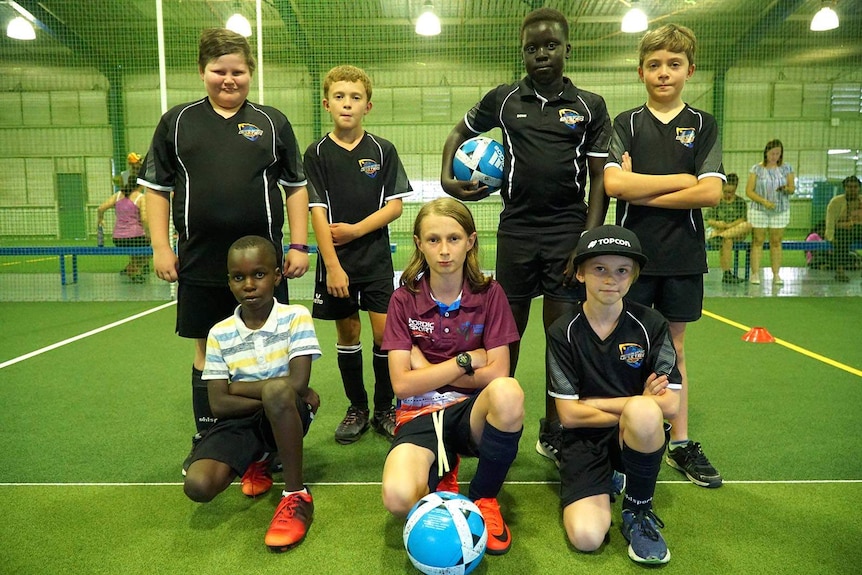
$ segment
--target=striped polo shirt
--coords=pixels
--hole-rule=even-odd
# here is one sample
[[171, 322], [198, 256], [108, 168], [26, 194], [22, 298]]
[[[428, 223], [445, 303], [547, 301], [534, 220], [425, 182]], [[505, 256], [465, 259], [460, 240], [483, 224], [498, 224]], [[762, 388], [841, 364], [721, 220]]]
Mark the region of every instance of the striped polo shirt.
[[309, 354], [315, 361], [321, 354], [310, 312], [304, 306], [282, 304], [276, 301], [266, 323], [259, 329], [253, 330], [246, 327], [240, 316], [241, 305], [237, 307], [232, 316], [218, 323], [210, 330], [206, 346], [206, 360], [202, 380], [258, 381], [288, 375], [290, 359]]

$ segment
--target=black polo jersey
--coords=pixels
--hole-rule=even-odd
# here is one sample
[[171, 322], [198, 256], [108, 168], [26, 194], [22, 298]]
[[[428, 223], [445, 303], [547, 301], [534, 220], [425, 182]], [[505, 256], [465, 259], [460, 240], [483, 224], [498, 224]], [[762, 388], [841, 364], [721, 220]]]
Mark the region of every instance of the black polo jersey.
[[227, 285], [226, 259], [230, 245], [243, 235], [254, 234], [268, 238], [276, 245], [281, 263], [285, 212], [280, 184], [291, 187], [305, 186], [306, 181], [296, 140], [288, 119], [277, 109], [246, 101], [233, 117], [226, 119], [215, 112], [208, 99], [176, 106], [163, 115], [158, 125], [138, 180], [142, 184], [160, 192], [172, 192], [173, 223], [178, 233], [179, 274], [181, 281], [202, 285]]
[[[700, 179], [706, 177], [718, 177], [725, 181], [718, 128], [714, 117], [707, 113], [693, 108], [687, 105], [669, 124], [664, 124], [652, 114], [646, 106], [627, 111], [616, 117], [606, 166], [620, 166], [622, 155], [627, 150], [632, 158], [632, 170], [637, 173], [659, 175], [683, 173], [695, 175]], [[641, 273], [645, 275], [666, 276], [699, 274], [708, 272], [706, 256], [703, 218], [701, 209], [669, 209], [632, 205], [624, 201], [616, 200], [616, 223], [636, 233], [649, 260]]]
[[588, 173], [587, 156], [606, 158], [611, 127], [606, 105], [601, 96], [578, 88], [564, 77], [564, 89], [555, 99], [548, 101], [536, 92], [528, 76], [516, 84], [499, 86], [486, 94], [481, 101], [466, 114], [464, 120], [469, 129], [478, 134], [501, 127], [505, 152], [503, 185], [500, 192], [505, 205], [500, 217], [499, 229], [504, 231], [553, 232], [583, 230], [586, 223], [586, 185]]
[[682, 378], [677, 365], [676, 353], [669, 333], [667, 321], [654, 309], [623, 299], [623, 311], [613, 332], [604, 341], [595, 333], [585, 315], [581, 303], [575, 312], [557, 319], [549, 328], [547, 353], [550, 379], [549, 395], [556, 398], [571, 399], [594, 397], [626, 397], [642, 394], [647, 377], [652, 373], [668, 376], [670, 389], [681, 390]]
[[[386, 202], [412, 194], [412, 188], [394, 145], [389, 141], [366, 132], [358, 144], [351, 151], [341, 147], [327, 135], [307, 148], [304, 157], [304, 167], [309, 179], [309, 206], [327, 208], [329, 223], [357, 223], [382, 208]], [[341, 246], [336, 246], [336, 252], [341, 265], [353, 283], [389, 278], [394, 276], [390, 247], [388, 227], [383, 227]], [[318, 265], [323, 268], [323, 258], [318, 256]]]

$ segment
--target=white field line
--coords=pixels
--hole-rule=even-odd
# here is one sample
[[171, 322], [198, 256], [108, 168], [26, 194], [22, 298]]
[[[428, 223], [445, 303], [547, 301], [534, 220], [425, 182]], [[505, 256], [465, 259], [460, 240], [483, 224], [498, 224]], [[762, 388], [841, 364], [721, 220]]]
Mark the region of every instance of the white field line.
[[[0, 488], [5, 487], [161, 487], [165, 486], [176, 487], [181, 487], [183, 482], [68, 482], [64, 483], [10, 482], [8, 483], [0, 483]], [[755, 485], [830, 484], [862, 484], [862, 479], [837, 480], [824, 479], [820, 480], [724, 480], [724, 485], [742, 485], [751, 484]], [[380, 486], [382, 482], [308, 482], [308, 486], [333, 486], [337, 487], [372, 486]], [[559, 485], [559, 481], [506, 481], [505, 486], [536, 485]], [[674, 485], [692, 485], [688, 480], [659, 480], [657, 484]], [[468, 482], [458, 482], [467, 486]], [[283, 485], [283, 483], [276, 482], [275, 485]]]
[[0, 370], [20, 362], [77, 341], [135, 320], [173, 305], [177, 305], [175, 300], [151, 309], [117, 321], [53, 344], [23, 355], [0, 363]]

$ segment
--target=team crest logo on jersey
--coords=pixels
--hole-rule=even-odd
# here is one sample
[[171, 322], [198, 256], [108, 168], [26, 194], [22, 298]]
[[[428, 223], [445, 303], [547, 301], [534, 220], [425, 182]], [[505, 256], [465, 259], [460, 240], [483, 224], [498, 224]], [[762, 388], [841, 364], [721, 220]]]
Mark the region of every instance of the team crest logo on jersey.
[[412, 338], [427, 339], [433, 334], [434, 328], [434, 322], [423, 321], [411, 318], [408, 318], [408, 325]]
[[620, 360], [625, 361], [630, 367], [639, 368], [642, 364], [645, 357], [645, 351], [643, 347], [638, 344], [632, 343], [624, 343], [619, 344], [620, 354]]
[[484, 324], [473, 324], [470, 322], [465, 322], [456, 330], [466, 341], [470, 340], [472, 336], [478, 336], [482, 334], [484, 330]]
[[675, 139], [683, 145], [688, 148], [692, 148], [694, 143], [695, 139], [696, 132], [694, 128], [676, 128], [676, 134], [677, 134]]
[[380, 169], [380, 164], [372, 159], [360, 159], [358, 162], [360, 167], [360, 171], [371, 178], [375, 178]]
[[237, 125], [239, 129], [238, 133], [250, 141], [254, 142], [265, 133], [261, 129], [254, 125], [249, 123], [241, 123]]
[[571, 109], [560, 109], [559, 112], [560, 118], [560, 122], [564, 123], [568, 128], [575, 129], [579, 123], [583, 122], [585, 118], [584, 116]]

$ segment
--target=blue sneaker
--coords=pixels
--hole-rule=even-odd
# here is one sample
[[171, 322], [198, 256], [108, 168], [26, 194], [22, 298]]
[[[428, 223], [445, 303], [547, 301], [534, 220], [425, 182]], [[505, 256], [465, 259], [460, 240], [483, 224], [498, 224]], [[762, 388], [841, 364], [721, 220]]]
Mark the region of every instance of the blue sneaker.
[[611, 502], [615, 502], [618, 496], [624, 493], [627, 479], [625, 474], [614, 469], [612, 476], [612, 490], [610, 497]]
[[624, 536], [629, 543], [628, 552], [630, 558], [636, 562], [646, 564], [664, 564], [670, 560], [671, 554], [659, 530], [664, 527], [663, 522], [654, 513], [651, 509], [638, 511], [623, 509], [622, 514], [622, 523], [621, 530]]

